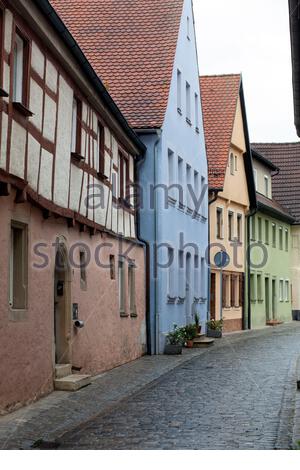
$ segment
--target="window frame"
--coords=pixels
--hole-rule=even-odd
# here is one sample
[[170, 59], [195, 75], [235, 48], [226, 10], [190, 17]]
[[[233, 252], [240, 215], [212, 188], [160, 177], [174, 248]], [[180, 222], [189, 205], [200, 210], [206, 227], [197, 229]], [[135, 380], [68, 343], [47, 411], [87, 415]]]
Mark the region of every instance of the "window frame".
[[[82, 100], [74, 93], [73, 97], [72, 106], [72, 119], [71, 142], [71, 156], [77, 159], [82, 160], [83, 158], [81, 154], [82, 136]], [[74, 126], [74, 103], [76, 103], [76, 122]], [[73, 135], [75, 129], [75, 143], [73, 139], [74, 133]]]
[[[14, 36], [12, 48], [12, 81], [13, 79], [12, 88], [12, 101], [13, 107], [19, 111], [27, 117], [32, 116], [32, 113], [28, 110], [29, 105], [30, 87], [30, 72], [31, 64], [30, 66], [31, 43], [30, 39], [16, 23], [14, 26]], [[17, 36], [21, 40], [23, 45], [22, 50], [22, 65], [21, 92], [21, 97], [18, 96], [16, 84], [16, 67], [17, 63], [16, 58]]]
[[[11, 220], [10, 227], [10, 256], [9, 285], [9, 305], [11, 310], [19, 312], [26, 311], [28, 308], [28, 272], [29, 268], [28, 247], [28, 225], [24, 223], [15, 220]], [[21, 306], [16, 306], [15, 302], [14, 285], [14, 278], [15, 268], [14, 264], [16, 257], [14, 251], [14, 230], [22, 230], [22, 239], [21, 241], [22, 245], [21, 260], [19, 255], [17, 258], [17, 262], [22, 264], [16, 270], [19, 276], [21, 274], [21, 280], [23, 285], [24, 293], [24, 304]], [[18, 280], [17, 284], [19, 285], [22, 283]]]
[[[98, 172], [98, 176], [103, 177], [106, 179], [108, 178], [105, 175], [105, 129], [102, 123], [98, 120], [97, 135], [97, 139], [98, 159], [98, 166], [99, 170]], [[100, 139], [100, 143], [99, 145], [99, 141]]]
[[[224, 220], [223, 213], [224, 211], [222, 207], [217, 207], [216, 210], [216, 238], [221, 239], [225, 238], [224, 237]], [[219, 222], [219, 217], [217, 216], [220, 216], [220, 225]], [[219, 229], [220, 226], [220, 231]]]

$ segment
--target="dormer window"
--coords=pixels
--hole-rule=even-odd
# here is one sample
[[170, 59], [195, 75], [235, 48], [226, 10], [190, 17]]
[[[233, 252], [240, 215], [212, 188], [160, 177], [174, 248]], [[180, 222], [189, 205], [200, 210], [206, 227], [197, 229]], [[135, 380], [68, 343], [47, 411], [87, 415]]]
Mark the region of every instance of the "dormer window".
[[187, 39], [190, 40], [190, 18], [191, 17], [187, 16]]

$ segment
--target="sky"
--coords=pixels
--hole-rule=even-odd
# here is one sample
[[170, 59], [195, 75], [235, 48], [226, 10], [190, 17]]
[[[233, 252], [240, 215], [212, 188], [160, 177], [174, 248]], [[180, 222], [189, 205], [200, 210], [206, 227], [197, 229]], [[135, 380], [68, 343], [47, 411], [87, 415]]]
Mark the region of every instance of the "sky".
[[194, 7], [200, 75], [209, 74], [237, 73], [242, 72], [249, 131], [251, 142], [282, 142], [299, 141], [294, 125], [293, 110], [292, 79], [289, 25], [288, 0], [193, 0]]

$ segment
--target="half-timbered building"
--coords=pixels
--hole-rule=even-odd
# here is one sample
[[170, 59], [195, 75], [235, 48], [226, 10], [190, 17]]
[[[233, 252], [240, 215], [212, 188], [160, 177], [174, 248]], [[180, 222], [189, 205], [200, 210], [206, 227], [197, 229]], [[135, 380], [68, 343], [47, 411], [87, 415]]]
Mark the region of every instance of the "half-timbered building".
[[1, 243], [0, 310], [0, 412], [5, 412], [51, 391], [53, 387], [75, 389], [89, 382], [89, 376], [137, 358], [144, 353], [146, 342], [145, 324], [144, 247], [137, 239], [135, 206], [132, 199], [136, 161], [144, 152], [144, 146], [130, 127], [73, 38], [48, 1], [20, 0], [2, 0], [0, 4], [0, 109], [0, 239]]

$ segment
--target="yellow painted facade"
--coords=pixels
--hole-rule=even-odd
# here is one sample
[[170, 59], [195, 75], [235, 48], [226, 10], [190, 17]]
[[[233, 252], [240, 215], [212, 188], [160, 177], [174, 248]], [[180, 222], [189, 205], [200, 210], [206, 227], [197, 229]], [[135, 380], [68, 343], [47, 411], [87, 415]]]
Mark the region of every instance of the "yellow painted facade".
[[[238, 330], [242, 328], [242, 318], [244, 299], [243, 281], [245, 270], [245, 229], [246, 215], [249, 209], [249, 201], [248, 188], [244, 163], [244, 155], [246, 148], [243, 123], [240, 100], [239, 99], [237, 107], [224, 183], [223, 191], [218, 193], [218, 197], [210, 206], [210, 244], [217, 246], [212, 246], [210, 252], [211, 268], [211, 318], [220, 319], [221, 313], [220, 308], [222, 302], [222, 317], [224, 321], [224, 331]], [[222, 296], [220, 290], [220, 270], [215, 268], [214, 261], [214, 256], [221, 249], [227, 252], [230, 258], [230, 262], [223, 272], [223, 289]], [[238, 238], [240, 242], [237, 247]]]

